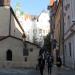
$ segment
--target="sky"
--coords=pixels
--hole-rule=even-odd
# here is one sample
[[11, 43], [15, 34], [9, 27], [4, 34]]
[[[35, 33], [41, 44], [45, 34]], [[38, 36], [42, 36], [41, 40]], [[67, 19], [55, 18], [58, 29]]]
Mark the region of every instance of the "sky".
[[39, 15], [43, 10], [47, 10], [47, 6], [49, 5], [50, 1], [51, 0], [11, 0], [11, 5], [13, 8], [14, 10], [17, 3], [20, 3], [21, 10], [32, 15]]

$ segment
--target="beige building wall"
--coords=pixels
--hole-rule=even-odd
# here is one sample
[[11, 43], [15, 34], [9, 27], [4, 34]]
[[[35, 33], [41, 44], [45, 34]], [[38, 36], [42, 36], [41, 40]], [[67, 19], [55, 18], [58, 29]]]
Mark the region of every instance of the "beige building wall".
[[10, 10], [8, 6], [4, 6], [6, 7], [0, 7], [0, 36], [7, 36], [9, 33], [9, 28], [10, 16]]
[[[0, 68], [36, 68], [36, 66], [38, 62], [37, 58], [38, 60], [38, 57], [40, 48], [39, 48], [36, 46], [32, 44], [27, 44], [27, 47], [29, 54], [28, 56], [24, 56], [23, 54], [23, 50], [24, 46], [22, 41], [21, 40], [10, 37], [9, 37], [1, 41], [0, 42]], [[6, 58], [6, 53], [9, 48], [12, 52], [12, 61], [7, 61]], [[34, 51], [30, 51], [31, 47], [33, 50]], [[27, 61], [25, 61], [25, 58], [27, 58]]]
[[[32, 67], [35, 68], [37, 63], [38, 54], [40, 49], [38, 48], [37, 47], [37, 46], [31, 43], [27, 43], [27, 46], [29, 54], [30, 55], [26, 56], [23, 55], [23, 51], [24, 45], [22, 40], [22, 36], [23, 32], [18, 24], [15, 19], [15, 18], [11, 12], [10, 14], [10, 8], [8, 7], [3, 7], [5, 6], [1, 7], [0, 8], [0, 36], [8, 36], [3, 39], [0, 39], [0, 68], [21, 68], [30, 67], [28, 68]], [[12, 52], [12, 61], [7, 61], [6, 58], [6, 53], [9, 48]], [[33, 49], [33, 51], [30, 51], [31, 46]], [[25, 58], [27, 57], [27, 61], [25, 61]], [[9, 32], [10, 30], [10, 34], [9, 36]]]
[[0, 7], [0, 36], [8, 36], [9, 34], [9, 27], [10, 29], [11, 35], [17, 37], [17, 38], [21, 38], [22, 40], [22, 36], [23, 32], [16, 21], [14, 17], [10, 11], [10, 7], [6, 6], [4, 7]]
[[[37, 62], [38, 64], [38, 59], [40, 47], [39, 49], [36, 45], [32, 44], [27, 44], [27, 48], [29, 51], [28, 62], [30, 67], [32, 64], [32, 67], [36, 67]], [[30, 50], [32, 47], [33, 51], [31, 52]]]
[[56, 49], [54, 49], [55, 52], [53, 53], [57, 53], [54, 55], [58, 56], [59, 55], [61, 57], [62, 61], [63, 64], [63, 46], [64, 48], [63, 43], [63, 27], [62, 18], [63, 20], [62, 13], [62, 4], [63, 3], [59, 2], [56, 10], [55, 17], [55, 23], [54, 36], [57, 42], [56, 45]]
[[[40, 48], [39, 48], [36, 46], [32, 44], [27, 43], [27, 47], [29, 54], [28, 56], [23, 56], [23, 50], [24, 46], [22, 41], [11, 37], [9, 37], [1, 41], [0, 42], [0, 68], [27, 68], [25, 67], [30, 68], [31, 67], [32, 68], [36, 68], [37, 62], [39, 61], [37, 61]], [[7, 56], [6, 53], [9, 48], [12, 52], [12, 61], [7, 61], [6, 56]], [[30, 51], [30, 48], [34, 49], [32, 50], [34, 51]], [[25, 58], [27, 58], [27, 61], [25, 61]]]
[[[0, 67], [9, 67], [12, 66], [13, 67], [18, 65], [18, 63], [22, 63], [24, 59], [23, 59], [23, 48], [24, 47], [22, 41], [14, 38], [9, 37], [1, 41], [0, 41]], [[9, 48], [12, 51], [12, 61], [9, 62], [9, 61], [6, 60], [6, 53]], [[14, 65], [15, 63], [16, 65]], [[8, 64], [9, 63], [9, 64]], [[17, 63], [17, 64], [16, 63]]]
[[55, 28], [54, 32], [55, 38], [57, 42], [57, 43], [59, 47], [60, 42], [60, 38], [61, 34], [60, 36], [61, 32], [61, 28], [60, 30], [61, 22], [61, 6], [59, 4], [58, 7], [55, 17]]
[[10, 25], [11, 29], [10, 32], [11, 30], [11, 35], [18, 38], [22, 39], [22, 36], [23, 32], [16, 21], [13, 15], [11, 13], [11, 27]]

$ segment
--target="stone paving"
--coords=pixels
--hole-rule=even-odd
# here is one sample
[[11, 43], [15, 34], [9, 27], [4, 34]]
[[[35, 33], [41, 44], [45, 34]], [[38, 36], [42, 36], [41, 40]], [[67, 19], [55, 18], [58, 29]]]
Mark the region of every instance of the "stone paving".
[[[65, 67], [58, 68], [54, 65], [53, 69], [52, 70], [52, 74], [50, 75], [75, 75], [75, 70], [73, 69], [72, 69]], [[44, 75], [48, 75], [47, 69], [45, 67]]]
[[0, 69], [0, 75], [39, 75], [39, 72], [33, 69]]
[[[0, 75], [40, 75], [39, 70], [31, 69], [0, 69]], [[52, 74], [50, 75], [75, 75], [75, 70], [68, 68], [63, 67], [61, 68], [57, 68], [55, 65], [52, 70]], [[45, 67], [44, 74], [44, 75], [48, 75], [47, 68], [48, 67]]]

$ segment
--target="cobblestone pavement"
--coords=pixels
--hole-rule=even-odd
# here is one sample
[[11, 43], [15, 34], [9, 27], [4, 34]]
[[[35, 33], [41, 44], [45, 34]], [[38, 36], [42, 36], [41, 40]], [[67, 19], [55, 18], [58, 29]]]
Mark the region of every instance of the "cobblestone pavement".
[[[39, 71], [34, 69], [0, 69], [0, 75], [40, 75]], [[52, 74], [50, 75], [75, 75], [75, 70], [68, 68], [63, 67], [61, 68], [57, 68], [55, 65], [52, 70]], [[48, 67], [45, 67], [44, 74], [44, 75], [48, 75], [47, 68]]]
[[39, 72], [33, 69], [0, 69], [0, 75], [40, 75]]
[[[55, 65], [52, 69], [52, 74], [50, 75], [75, 75], [75, 70], [73, 69], [72, 69], [65, 67], [57, 68]], [[45, 68], [44, 75], [48, 75], [47, 68], [46, 66]]]

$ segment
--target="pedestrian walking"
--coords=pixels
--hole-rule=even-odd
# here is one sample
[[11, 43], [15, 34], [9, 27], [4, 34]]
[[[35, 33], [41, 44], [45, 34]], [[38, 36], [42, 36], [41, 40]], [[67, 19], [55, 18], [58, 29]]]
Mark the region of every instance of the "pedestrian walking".
[[56, 61], [56, 63], [57, 67], [61, 67], [62, 63], [60, 56], [57, 56]]
[[45, 64], [45, 60], [41, 54], [39, 60], [38, 58], [39, 62], [39, 66], [40, 74], [43, 75], [44, 68]]
[[51, 75], [52, 71], [53, 61], [53, 57], [50, 55], [49, 54], [47, 58], [48, 70], [48, 75]]

